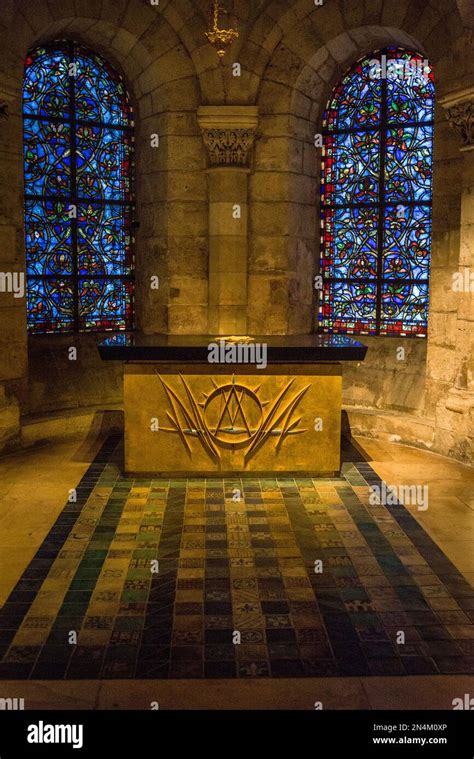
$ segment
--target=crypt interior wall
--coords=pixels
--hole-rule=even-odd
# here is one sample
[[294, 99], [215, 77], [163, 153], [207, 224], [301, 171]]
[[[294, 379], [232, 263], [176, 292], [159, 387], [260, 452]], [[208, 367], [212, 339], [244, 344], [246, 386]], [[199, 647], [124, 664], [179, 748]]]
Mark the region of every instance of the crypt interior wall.
[[[258, 105], [259, 117], [249, 182], [247, 321], [248, 333], [305, 333], [316, 329], [317, 299], [312, 280], [318, 269], [320, 152], [314, 148], [314, 134], [321, 130], [322, 113], [332, 88], [349, 65], [360, 56], [386, 44], [399, 44], [425, 53], [434, 66], [438, 99], [473, 86], [472, 32], [467, 28], [470, 16], [461, 16], [455, 0], [339, 0], [326, 0], [320, 8], [311, 0], [252, 0], [228, 2], [232, 21], [242, 33], [223, 66], [205, 40], [208, 0], [162, 0], [158, 8], [143, 0], [6, 0], [0, 23], [5, 44], [0, 52], [0, 100], [8, 100], [9, 119], [0, 123], [0, 233], [2, 266], [24, 271], [21, 94], [24, 58], [31, 45], [65, 35], [76, 38], [103, 54], [123, 73], [136, 106], [136, 179], [138, 228], [136, 238], [136, 325], [147, 332], [207, 333], [209, 324], [209, 249], [207, 159], [196, 114], [199, 105]], [[466, 358], [472, 350], [472, 304], [461, 303], [451, 287], [452, 273], [472, 263], [472, 254], [461, 245], [461, 205], [468, 228], [474, 221], [474, 213], [465, 207], [472, 201], [473, 168], [456, 132], [449, 127], [445, 107], [437, 105], [434, 156], [433, 243], [429, 340], [364, 338], [370, 349], [365, 364], [345, 368], [345, 400], [354, 430], [375, 435], [384, 434], [429, 447], [465, 461], [472, 460], [472, 378]], [[121, 402], [121, 367], [103, 364], [96, 353], [97, 335], [27, 337], [24, 303], [5, 293], [0, 296], [0, 446], [18, 444], [22, 417], [67, 409]], [[70, 344], [79, 347], [77, 364], [72, 367], [66, 353]], [[401, 344], [406, 350], [406, 361], [398, 362], [395, 351]], [[160, 134], [160, 149], [150, 148], [150, 135]], [[242, 64], [241, 77], [233, 76], [230, 61]], [[151, 275], [160, 276], [160, 290], [149, 288]], [[461, 393], [464, 402], [457, 406], [448, 400]]]

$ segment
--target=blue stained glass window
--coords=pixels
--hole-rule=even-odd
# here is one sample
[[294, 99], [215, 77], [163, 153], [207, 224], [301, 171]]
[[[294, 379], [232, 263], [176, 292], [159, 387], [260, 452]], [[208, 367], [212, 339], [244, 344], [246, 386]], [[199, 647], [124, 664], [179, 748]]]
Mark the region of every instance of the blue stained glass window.
[[115, 330], [130, 329], [133, 324], [133, 116], [128, 95], [121, 77], [104, 59], [79, 44], [67, 41], [60, 41], [31, 51], [26, 61], [23, 94], [24, 128], [25, 223], [27, 274], [28, 329], [32, 333]]
[[321, 331], [358, 334], [427, 336], [427, 329], [431, 236], [433, 124], [434, 116], [434, 79], [431, 65], [418, 54], [398, 48], [386, 48], [358, 61], [344, 76], [333, 92], [325, 113], [321, 198], [321, 272], [323, 279], [319, 317]]

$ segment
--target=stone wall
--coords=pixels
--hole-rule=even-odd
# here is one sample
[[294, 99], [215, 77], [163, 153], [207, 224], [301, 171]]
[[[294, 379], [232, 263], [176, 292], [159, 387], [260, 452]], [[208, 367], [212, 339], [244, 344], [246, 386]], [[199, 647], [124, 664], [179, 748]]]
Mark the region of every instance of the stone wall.
[[[17, 81], [6, 72], [0, 79], [0, 102], [6, 105], [11, 116], [8, 120], [2, 118], [0, 126], [0, 174], [1, 178], [0, 195], [0, 269], [2, 273], [18, 274], [24, 271], [24, 258], [22, 238], [23, 214], [21, 175], [18, 170], [21, 159], [21, 142], [18, 144], [18, 132], [21, 131], [20, 108], [16, 98]], [[26, 323], [25, 303], [24, 298], [17, 297], [11, 292], [0, 292], [0, 449], [17, 445], [20, 434], [20, 402], [25, 396], [27, 372]]]
[[[121, 403], [123, 397], [122, 388], [123, 371], [121, 362], [102, 362], [97, 347], [98, 343], [105, 338], [105, 334], [81, 335], [39, 335], [29, 339], [29, 364], [30, 368], [27, 398], [24, 407], [29, 415], [43, 415], [54, 411], [93, 407]], [[76, 349], [76, 353], [69, 352], [72, 347]]]
[[[202, 333], [214, 328], [216, 309], [226, 310], [221, 297], [229, 297], [229, 287], [239, 289], [239, 304], [246, 285], [240, 281], [246, 268], [247, 328], [250, 333], [303, 333], [316, 327], [317, 297], [312, 285], [319, 258], [319, 152], [314, 146], [314, 134], [321, 130], [322, 114], [333, 85], [356, 58], [386, 44], [399, 44], [425, 53], [434, 66], [439, 99], [473, 85], [471, 17], [467, 0], [409, 0], [326, 0], [318, 7], [313, 0], [226, 0], [229, 24], [240, 29], [240, 37], [222, 63], [204, 37], [208, 21], [209, 0], [161, 0], [158, 6], [141, 0], [3, 0], [0, 33], [5, 42], [0, 51], [0, 101], [8, 99], [9, 119], [0, 121], [0, 256], [4, 267], [23, 269], [21, 83], [26, 51], [35, 44], [66, 35], [78, 39], [104, 55], [123, 73], [136, 107], [137, 191], [136, 322], [145, 332]], [[370, 338], [367, 363], [345, 368], [345, 401], [350, 406], [411, 415], [431, 423], [435, 449], [466, 461], [471, 457], [472, 441], [469, 437], [471, 371], [466, 361], [472, 297], [460, 300], [451, 289], [451, 274], [461, 266], [473, 266], [470, 246], [470, 171], [457, 134], [448, 127], [448, 112], [440, 105], [436, 113], [433, 254], [429, 341]], [[69, 340], [55, 336], [26, 338], [24, 302], [0, 293], [0, 387], [0, 444], [18, 439], [20, 406], [23, 414], [118, 401], [120, 394], [120, 367], [105, 367], [96, 354], [97, 335], [77, 337], [78, 363], [72, 367], [64, 350]], [[234, 267], [223, 284], [210, 252], [208, 163], [197, 114], [200, 106], [258, 106], [259, 117], [248, 184], [248, 266]], [[406, 349], [405, 361], [399, 362], [396, 349], [401, 341]], [[150, 276], [160, 277], [160, 290], [150, 288]], [[151, 134], [160, 135], [160, 148], [151, 148]], [[241, 63], [240, 76], [234, 76], [233, 62]]]

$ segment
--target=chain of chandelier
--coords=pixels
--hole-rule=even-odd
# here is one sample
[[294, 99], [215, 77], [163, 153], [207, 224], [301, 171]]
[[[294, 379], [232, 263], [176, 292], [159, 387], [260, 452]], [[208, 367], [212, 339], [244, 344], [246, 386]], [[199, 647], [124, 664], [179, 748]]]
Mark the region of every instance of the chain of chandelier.
[[219, 0], [213, 0], [210, 12], [210, 29], [204, 34], [212, 46], [216, 49], [217, 55], [221, 58], [223, 58], [228, 48], [239, 36], [239, 32], [234, 29], [219, 29], [219, 14], [222, 9], [219, 5]]

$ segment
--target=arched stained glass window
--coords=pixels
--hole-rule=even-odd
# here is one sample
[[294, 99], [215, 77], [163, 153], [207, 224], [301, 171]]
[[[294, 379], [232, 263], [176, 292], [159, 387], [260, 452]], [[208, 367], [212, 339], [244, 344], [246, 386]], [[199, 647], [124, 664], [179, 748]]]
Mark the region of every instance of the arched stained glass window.
[[32, 333], [116, 330], [131, 328], [133, 319], [132, 186], [133, 164], [133, 116], [125, 86], [119, 75], [98, 55], [73, 42], [63, 41], [31, 50], [26, 62], [23, 95], [24, 125], [25, 225], [26, 242], [28, 331]]
[[427, 330], [431, 232], [432, 164], [434, 101], [434, 83], [431, 66], [419, 54], [389, 47], [362, 59], [349, 70], [335, 89], [324, 116], [324, 127], [321, 208], [321, 272], [323, 279], [319, 317], [321, 331], [355, 334], [426, 336]]

